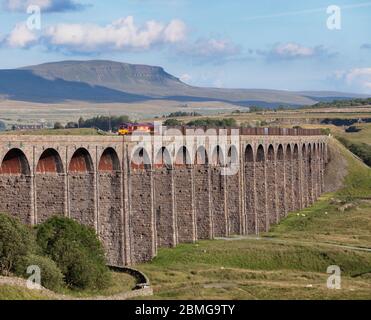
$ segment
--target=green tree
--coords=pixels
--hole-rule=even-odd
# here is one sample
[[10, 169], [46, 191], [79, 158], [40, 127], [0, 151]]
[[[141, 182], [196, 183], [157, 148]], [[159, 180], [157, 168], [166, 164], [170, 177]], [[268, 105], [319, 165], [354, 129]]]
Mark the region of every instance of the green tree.
[[63, 274], [67, 285], [72, 288], [85, 289], [98, 289], [103, 288], [109, 284], [110, 280], [110, 275], [106, 263], [103, 247], [93, 229], [82, 225], [70, 219], [62, 217], [54, 217], [37, 227], [37, 241], [44, 253], [51, 257], [56, 263]]
[[54, 129], [64, 129], [64, 126], [59, 122], [55, 122], [54, 125]]
[[2, 121], [0, 121], [0, 131], [2, 131], [6, 130], [6, 124]]
[[16, 272], [17, 274], [26, 278], [30, 275], [26, 273], [28, 266], [38, 266], [40, 269], [41, 275], [40, 273], [41, 279], [41, 285], [46, 288], [54, 291], [58, 291], [64, 287], [64, 282], [63, 275], [61, 271], [58, 267], [55, 262], [48, 257], [43, 256], [34, 254], [28, 254], [23, 261], [17, 268]]
[[24, 225], [17, 219], [4, 214], [0, 214], [0, 273], [8, 276], [10, 272], [14, 272], [22, 265], [24, 265], [24, 260], [26, 256], [36, 250], [36, 244], [34, 235], [31, 229]]
[[165, 121], [163, 125], [166, 126], [172, 127], [173, 126], [181, 126], [182, 124], [182, 122], [176, 119], [169, 119]]

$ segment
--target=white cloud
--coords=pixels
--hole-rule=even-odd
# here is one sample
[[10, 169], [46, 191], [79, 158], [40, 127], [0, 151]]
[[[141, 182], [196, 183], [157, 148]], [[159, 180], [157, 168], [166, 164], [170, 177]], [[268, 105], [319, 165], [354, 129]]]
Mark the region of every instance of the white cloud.
[[330, 53], [326, 48], [320, 45], [314, 47], [304, 46], [297, 43], [291, 42], [286, 43], [279, 43], [275, 45], [268, 51], [261, 50], [257, 50], [257, 53], [266, 57], [271, 60], [290, 60], [303, 59], [323, 57], [329, 57], [334, 56], [334, 53]]
[[26, 12], [28, 6], [33, 5], [39, 6], [42, 11], [47, 12], [55, 12], [70, 11], [74, 11], [83, 9], [87, 6], [76, 2], [72, 0], [3, 0], [3, 6], [8, 10], [13, 11], [17, 11]]
[[361, 87], [362, 89], [370, 91], [371, 87], [371, 68], [356, 68], [351, 70], [345, 74], [345, 78], [346, 82], [348, 85]]
[[184, 74], [183, 73], [180, 77], [180, 80], [183, 82], [187, 83], [191, 81], [192, 80], [192, 76], [187, 73]]
[[20, 23], [15, 26], [15, 27], [11, 32], [6, 38], [5, 41], [8, 46], [14, 48], [25, 48], [30, 46], [36, 43], [38, 39], [38, 36], [31, 31], [27, 26], [25, 23]]
[[192, 43], [184, 43], [177, 48], [177, 53], [200, 62], [205, 63], [205, 62], [212, 63], [221, 63], [226, 62], [229, 58], [237, 56], [241, 51], [240, 47], [235, 44], [232, 41], [225, 39], [205, 38], [201, 38]]
[[300, 57], [309, 57], [314, 55], [315, 51], [315, 49], [308, 47], [302, 46], [298, 44], [294, 43], [288, 43], [284, 44], [279, 44], [272, 50], [279, 56], [291, 58]]
[[57, 47], [61, 47], [73, 51], [89, 52], [94, 51], [121, 50], [145, 50], [155, 45], [164, 44], [171, 44], [184, 41], [186, 33], [186, 26], [181, 20], [173, 20], [167, 25], [154, 20], [148, 21], [141, 28], [136, 25], [132, 16], [129, 16], [113, 22], [113, 23], [105, 26], [101, 26], [94, 24], [60, 24], [47, 28], [44, 37], [46, 43]]

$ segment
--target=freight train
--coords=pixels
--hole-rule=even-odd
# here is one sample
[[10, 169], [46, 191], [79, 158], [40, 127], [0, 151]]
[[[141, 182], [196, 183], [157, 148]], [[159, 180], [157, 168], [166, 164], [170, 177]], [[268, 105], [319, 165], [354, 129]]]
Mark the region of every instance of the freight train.
[[118, 134], [122, 136], [128, 135], [132, 135], [134, 132], [143, 133], [148, 133], [153, 134], [154, 132], [154, 125], [150, 123], [125, 123], [121, 125], [118, 131]]

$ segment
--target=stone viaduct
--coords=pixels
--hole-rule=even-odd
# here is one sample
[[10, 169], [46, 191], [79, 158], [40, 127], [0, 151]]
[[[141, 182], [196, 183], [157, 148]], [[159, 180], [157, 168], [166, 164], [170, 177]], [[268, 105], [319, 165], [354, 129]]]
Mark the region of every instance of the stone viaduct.
[[155, 257], [159, 247], [173, 247], [180, 243], [238, 235], [258, 234], [269, 230], [270, 226], [277, 223], [289, 213], [311, 205], [324, 190], [324, 175], [327, 158], [327, 137], [314, 130], [272, 129], [238, 129], [237, 135], [229, 131], [219, 130], [210, 135], [195, 133], [184, 136], [180, 134], [168, 135], [159, 142], [153, 137], [83, 136], [25, 136], [0, 135], [0, 212], [10, 214], [31, 225], [36, 225], [55, 215], [65, 215], [95, 229], [105, 246], [108, 263], [115, 266], [130, 265], [147, 261]]

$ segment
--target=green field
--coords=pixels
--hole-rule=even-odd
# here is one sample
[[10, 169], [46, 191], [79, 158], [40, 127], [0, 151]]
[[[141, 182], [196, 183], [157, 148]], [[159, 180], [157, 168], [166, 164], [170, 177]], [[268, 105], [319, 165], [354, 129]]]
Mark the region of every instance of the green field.
[[[332, 141], [348, 162], [348, 174], [345, 180], [343, 189], [333, 194], [326, 194], [313, 206], [300, 212], [290, 214], [286, 219], [272, 229], [270, 233], [264, 234], [258, 239], [254, 237], [230, 240], [208, 241], [192, 244], [181, 245], [175, 249], [161, 249], [157, 258], [152, 262], [138, 267], [150, 277], [155, 290], [155, 298], [160, 299], [371, 299], [371, 199], [367, 201], [366, 196], [371, 197], [371, 169], [362, 164], [337, 142]], [[329, 265], [339, 265], [342, 270], [342, 290], [328, 290], [326, 284], [328, 276], [325, 271]], [[345, 204], [352, 204], [352, 208], [343, 212], [338, 209]], [[362, 248], [370, 249], [365, 252]]]

